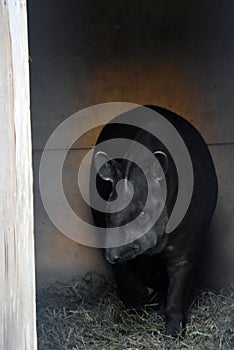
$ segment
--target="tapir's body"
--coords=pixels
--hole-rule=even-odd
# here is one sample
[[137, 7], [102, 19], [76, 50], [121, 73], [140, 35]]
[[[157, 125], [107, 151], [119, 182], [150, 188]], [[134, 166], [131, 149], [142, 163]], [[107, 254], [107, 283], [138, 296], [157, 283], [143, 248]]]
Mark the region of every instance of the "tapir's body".
[[[167, 188], [166, 203], [158, 222], [149, 232], [135, 241], [119, 247], [112, 247], [104, 249], [104, 257], [112, 266], [120, 296], [126, 304], [136, 306], [149, 302], [153, 294], [152, 289], [157, 290], [158, 275], [166, 272], [166, 329], [169, 334], [174, 334], [182, 330], [185, 323], [185, 314], [189, 298], [193, 272], [203, 237], [206, 233], [215, 208], [217, 197], [217, 181], [214, 166], [207, 145], [196, 129], [186, 120], [167, 110], [157, 107], [149, 106], [172, 124], [182, 138], [190, 156], [193, 169], [194, 183], [191, 201], [187, 211], [183, 219], [171, 233], [167, 234], [165, 228], [174, 207], [178, 191], [178, 175], [176, 166], [166, 146], [160, 141], [148, 133], [130, 125], [114, 124], [107, 124], [103, 129], [98, 139], [97, 145], [106, 140], [118, 138], [128, 138], [139, 142], [147, 147], [157, 156], [163, 155], [163, 159], [158, 159], [162, 165], [166, 159], [165, 179]], [[133, 197], [133, 204], [128, 206], [127, 210], [111, 214], [105, 214], [105, 208], [100, 208], [100, 211], [93, 210], [93, 215], [96, 226], [109, 227], [125, 225], [128, 219], [133, 219], [135, 212], [139, 213], [142, 208], [147, 188], [143, 175], [139, 169], [125, 160], [109, 161], [108, 168], [103, 167], [99, 170], [95, 185], [104, 199], [108, 201], [115, 199], [116, 193], [114, 188], [118, 180], [127, 178], [138, 190], [136, 197]], [[153, 173], [151, 177], [152, 181], [150, 192], [154, 193], [154, 186], [161, 186], [161, 178]], [[93, 177], [95, 165], [95, 153], [91, 173], [91, 204], [92, 202], [92, 191], [95, 181]], [[104, 149], [100, 156], [107, 156]], [[147, 216], [144, 212], [145, 220], [147, 220]], [[155, 191], [156, 198], [159, 192]]]

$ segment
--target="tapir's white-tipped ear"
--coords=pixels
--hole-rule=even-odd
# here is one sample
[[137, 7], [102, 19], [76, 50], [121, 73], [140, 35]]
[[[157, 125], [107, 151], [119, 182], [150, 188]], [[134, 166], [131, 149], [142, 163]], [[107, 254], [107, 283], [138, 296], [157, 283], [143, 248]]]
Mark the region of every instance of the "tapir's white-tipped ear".
[[[154, 154], [158, 161], [153, 165], [152, 170], [154, 178], [159, 181], [164, 179], [165, 177], [165, 175], [168, 169], [168, 157], [166, 153], [162, 151], [155, 151]], [[160, 166], [159, 164], [160, 162]]]
[[99, 176], [104, 180], [114, 182], [115, 174], [115, 170], [113, 166], [113, 161], [111, 161], [106, 153], [101, 151], [98, 151], [94, 156], [94, 161], [95, 167]]

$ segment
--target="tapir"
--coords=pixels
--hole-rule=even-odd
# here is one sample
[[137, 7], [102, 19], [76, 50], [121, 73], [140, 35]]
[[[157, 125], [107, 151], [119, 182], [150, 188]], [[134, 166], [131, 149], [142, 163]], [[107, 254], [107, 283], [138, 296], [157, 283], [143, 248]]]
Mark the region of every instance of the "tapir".
[[[103, 250], [104, 259], [112, 266], [119, 296], [127, 306], [141, 306], [150, 302], [161, 282], [164, 286], [165, 300], [166, 333], [174, 336], [184, 330], [186, 323], [186, 316], [191, 298], [193, 287], [193, 278], [197, 263], [200, 250], [216, 206], [218, 186], [215, 168], [207, 145], [200, 133], [190, 122], [171, 111], [157, 106], [150, 105], [134, 109], [116, 117], [104, 126], [98, 138], [94, 152], [91, 166], [90, 187], [90, 198], [91, 206], [95, 188], [103, 200], [99, 208], [92, 208], [95, 226], [105, 228], [108, 240], [108, 230], [113, 227], [120, 227], [121, 245], [106, 245]], [[181, 186], [177, 162], [183, 162], [178, 153], [176, 161], [165, 141], [160, 137], [158, 127], [157, 115], [161, 116], [165, 122], [169, 123], [182, 141], [190, 158], [193, 174], [193, 184], [190, 201], [187, 209], [178, 225], [169, 233], [166, 229], [171, 216]], [[116, 158], [111, 154], [112, 149], [105, 146], [106, 141], [124, 139], [130, 140], [128, 149], [119, 150], [120, 154]], [[119, 195], [126, 199], [133, 190], [130, 202], [126, 206], [116, 212], [107, 210]], [[153, 156], [148, 158], [138, 150], [134, 156], [134, 147], [131, 148], [131, 142], [140, 143], [150, 151]], [[141, 127], [133, 125], [134, 113], [140, 113], [143, 122]], [[160, 214], [154, 225], [147, 230], [148, 222], [158, 209]], [[143, 112], [147, 109], [155, 113], [155, 120], [151, 118], [150, 122], [145, 117]], [[116, 190], [120, 180], [124, 180], [121, 193]], [[129, 224], [134, 220], [134, 224], [128, 233]], [[174, 151], [180, 153], [175, 144]], [[151, 198], [146, 205], [149, 193]], [[128, 116], [132, 122], [127, 124]], [[167, 192], [162, 195], [163, 187]], [[169, 141], [173, 146], [173, 137]], [[147, 123], [151, 123], [150, 128], [147, 128]], [[125, 241], [128, 236], [134, 237]], [[128, 155], [133, 154], [130, 160]], [[142, 166], [138, 165], [140, 159]], [[137, 162], [133, 161], [136, 156]]]

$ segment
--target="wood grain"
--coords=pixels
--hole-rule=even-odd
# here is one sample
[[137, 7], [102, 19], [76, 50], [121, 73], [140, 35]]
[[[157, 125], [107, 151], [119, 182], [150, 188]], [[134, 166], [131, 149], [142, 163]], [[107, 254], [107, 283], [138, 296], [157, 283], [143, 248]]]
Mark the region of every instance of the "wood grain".
[[33, 229], [32, 163], [31, 156], [31, 135], [29, 101], [29, 81], [26, 1], [18, 0], [6, 2], [1, 0], [0, 5], [0, 34], [1, 40], [0, 87], [0, 162], [1, 166], [0, 175], [0, 221], [1, 225], [0, 244], [0, 278], [1, 282], [0, 295], [0, 350], [36, 350], [37, 346], [36, 335], [35, 288], [34, 242]]

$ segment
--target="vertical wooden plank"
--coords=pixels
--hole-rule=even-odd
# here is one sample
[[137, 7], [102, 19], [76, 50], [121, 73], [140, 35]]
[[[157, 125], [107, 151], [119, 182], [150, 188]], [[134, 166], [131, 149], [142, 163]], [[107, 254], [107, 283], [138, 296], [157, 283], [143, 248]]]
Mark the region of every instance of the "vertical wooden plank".
[[31, 135], [29, 104], [29, 77], [27, 23], [26, 0], [0, 0], [0, 115], [0, 279], [1, 283], [0, 292], [0, 350], [37, 350], [36, 333], [35, 286], [34, 241], [33, 232], [33, 207], [32, 184]]

